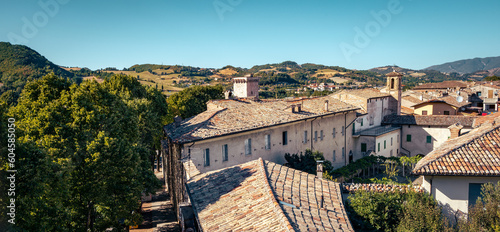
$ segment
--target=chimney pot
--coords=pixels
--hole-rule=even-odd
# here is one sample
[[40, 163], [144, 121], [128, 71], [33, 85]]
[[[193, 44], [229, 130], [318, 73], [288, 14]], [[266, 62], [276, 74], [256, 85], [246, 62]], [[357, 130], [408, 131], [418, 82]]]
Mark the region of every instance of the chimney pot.
[[296, 105], [291, 105], [291, 112], [294, 113], [296, 112]]
[[316, 163], [317, 161], [317, 178], [322, 179], [323, 173], [323, 162], [325, 161], [321, 160], [317, 160]]
[[327, 100], [325, 100], [325, 106], [324, 107], [326, 112], [328, 112], [329, 111], [328, 106], [329, 101]]
[[297, 104], [297, 110], [295, 111], [300, 112], [301, 112], [301, 104]]

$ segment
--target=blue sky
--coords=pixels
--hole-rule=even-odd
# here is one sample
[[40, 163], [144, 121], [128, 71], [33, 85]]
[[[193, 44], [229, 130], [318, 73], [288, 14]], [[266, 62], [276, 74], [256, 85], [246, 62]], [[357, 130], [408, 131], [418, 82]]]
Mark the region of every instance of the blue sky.
[[153, 0], [149, 1], [127, 0], [86, 1], [68, 0], [3, 0], [0, 12], [0, 41], [4, 41], [27, 45], [58, 65], [85, 67], [96, 69], [108, 67], [121, 68], [143, 63], [188, 65], [192, 66], [218, 68], [228, 65], [250, 68], [255, 65], [291, 60], [300, 63], [314, 63], [340, 66], [353, 69], [364, 69], [393, 64], [406, 68], [421, 69], [433, 65], [467, 58], [500, 56], [500, 21], [498, 17], [500, 1], [496, 0], [470, 1], [460, 0], [429, 1], [425, 0], [372, 0], [368, 1], [326, 0], [309, 1], [283, 0]]

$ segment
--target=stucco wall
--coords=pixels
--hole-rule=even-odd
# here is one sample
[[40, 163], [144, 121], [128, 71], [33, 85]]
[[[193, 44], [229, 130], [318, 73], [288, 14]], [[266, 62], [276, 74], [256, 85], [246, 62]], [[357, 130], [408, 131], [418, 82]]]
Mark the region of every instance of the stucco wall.
[[[351, 112], [346, 115], [340, 114], [321, 117], [289, 124], [225, 136], [218, 138], [204, 140], [193, 143], [184, 144], [182, 154], [185, 160], [191, 159], [190, 166], [185, 168], [193, 168], [202, 173], [227, 167], [254, 160], [260, 157], [267, 160], [281, 164], [285, 164], [284, 153], [298, 153], [303, 152], [307, 149], [317, 150], [323, 153], [326, 160], [331, 161], [334, 167], [341, 167], [345, 165], [349, 153], [353, 148], [352, 133], [352, 129], [345, 130], [347, 136], [342, 136], [342, 126], [349, 123], [355, 119], [355, 113]], [[207, 147], [210, 151], [210, 166], [204, 166], [204, 160], [203, 153]], [[251, 144], [252, 150], [250, 155], [245, 155], [245, 140], [251, 138]], [[222, 161], [222, 145], [228, 144], [228, 161]], [[271, 149], [265, 149], [265, 137], [268, 133], [271, 138]], [[288, 145], [282, 145], [282, 139], [283, 131], [287, 131], [288, 139]], [[342, 157], [342, 147], [344, 147], [344, 137], [346, 140], [346, 156]], [[307, 131], [307, 142], [304, 144], [304, 131]], [[318, 137], [316, 142], [314, 139], [314, 133], [316, 130]], [[334, 162], [333, 155], [335, 149], [336, 157]], [[335, 138], [333, 138], [333, 128], [335, 128]], [[321, 139], [321, 130], [323, 130], [323, 139]]]
[[[355, 122], [355, 129], [356, 133], [368, 129], [375, 127], [380, 126], [384, 116], [392, 114], [393, 112], [390, 108], [389, 110], [390, 104], [389, 106], [390, 97], [383, 98], [367, 99], [366, 106], [367, 114], [359, 117], [363, 119], [363, 125], [361, 125], [361, 121], [359, 122]], [[370, 120], [372, 120], [373, 124], [370, 123]]]
[[500, 181], [500, 177], [475, 177], [453, 176], [424, 176], [422, 186], [427, 192], [432, 194], [435, 199], [443, 206], [444, 213], [448, 216], [454, 217], [454, 213], [458, 210], [467, 213], [468, 211], [469, 183], [489, 183], [487, 182], [495, 183]]
[[[450, 130], [445, 126], [431, 126], [407, 125], [403, 125], [401, 132], [401, 144], [403, 148], [411, 152], [411, 156], [420, 155], [426, 155], [430, 152], [435, 148], [443, 144], [450, 136]], [[471, 128], [463, 128], [461, 131], [462, 134], [471, 130]], [[409, 133], [411, 136], [411, 142], [407, 142], [407, 136]], [[431, 143], [427, 143], [427, 136], [431, 136]]]
[[[398, 156], [397, 153], [398, 152], [400, 148], [399, 144], [400, 130], [396, 130], [389, 133], [376, 137], [375, 142], [376, 149], [375, 151], [378, 156], [390, 157], [393, 156]], [[380, 144], [380, 152], [378, 149], [378, 144]], [[386, 147], [384, 149], [384, 142], [386, 143]], [[392, 154], [391, 156], [391, 152], [392, 150]]]
[[444, 103], [425, 103], [420, 105], [414, 109], [414, 113], [418, 115], [423, 115], [421, 111], [427, 111], [427, 115], [444, 115], [444, 111], [449, 111], [449, 115], [456, 115], [457, 113], [457, 108], [448, 104]]

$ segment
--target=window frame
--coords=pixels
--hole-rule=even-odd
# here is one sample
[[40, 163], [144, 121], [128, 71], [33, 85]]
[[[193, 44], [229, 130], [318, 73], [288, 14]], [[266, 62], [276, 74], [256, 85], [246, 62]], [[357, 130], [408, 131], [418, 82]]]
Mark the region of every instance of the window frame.
[[222, 160], [223, 162], [227, 162], [228, 160], [228, 144], [223, 144], [222, 147]]

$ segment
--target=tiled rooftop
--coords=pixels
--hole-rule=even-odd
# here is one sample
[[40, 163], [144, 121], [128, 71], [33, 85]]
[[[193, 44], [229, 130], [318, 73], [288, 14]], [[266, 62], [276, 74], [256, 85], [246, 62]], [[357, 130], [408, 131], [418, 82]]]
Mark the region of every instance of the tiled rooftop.
[[449, 126], [456, 123], [459, 123], [465, 127], [472, 127], [475, 118], [478, 117], [455, 115], [389, 115], [384, 117], [382, 124], [401, 125], [410, 125], [433, 126]]
[[413, 107], [423, 104], [428, 103], [446, 103], [453, 106], [458, 107], [467, 106], [465, 105], [470, 105], [471, 103], [466, 101], [458, 102], [456, 99], [456, 97], [451, 96], [447, 96], [443, 97], [421, 102], [414, 105]]
[[334, 182], [318, 179], [313, 175], [289, 168], [270, 162], [260, 159], [227, 168], [198, 175], [192, 178], [188, 183], [189, 192], [195, 212], [204, 231], [353, 231], [342, 202], [340, 185]]
[[403, 96], [402, 99], [405, 100], [406, 100], [415, 104], [417, 104], [423, 102], [423, 101], [413, 96], [407, 95], [408, 96]]
[[444, 82], [433, 83], [429, 83], [420, 85], [413, 88], [413, 90], [417, 90], [434, 89], [448, 89], [446, 88], [454, 89], [458, 87], [461, 88], [467, 88], [468, 86], [466, 82], [460, 81], [442, 81]]
[[[184, 143], [229, 134], [267, 127], [330, 114], [346, 111], [354, 111], [359, 108], [335, 99], [331, 95], [325, 97], [297, 99], [292, 101], [278, 100], [264, 100], [260, 101], [242, 100], [215, 100], [208, 103], [208, 110], [193, 117], [185, 120], [181, 122], [180, 126], [175, 127], [174, 123], [165, 126], [164, 129], [169, 137], [175, 142]], [[301, 112], [292, 113], [291, 105], [301, 104]], [[328, 100], [328, 111], [325, 111], [325, 101]]]
[[362, 190], [362, 191], [383, 192], [392, 192], [396, 191], [403, 192], [407, 192], [411, 191], [418, 192], [422, 192], [424, 191], [422, 187], [420, 186], [399, 185], [381, 184], [370, 184], [350, 183], [344, 183], [343, 185], [342, 183], [342, 188], [343, 192], [352, 193]]
[[379, 126], [364, 130], [357, 133], [356, 133], [357, 135], [366, 136], [378, 136], [397, 130], [401, 128], [399, 127], [398, 127], [390, 125], [386, 125], [384, 126]]
[[352, 95], [363, 98], [368, 99], [386, 97], [391, 96], [391, 95], [387, 93], [383, 93], [376, 89], [370, 88], [366, 88], [364, 89], [344, 90], [335, 94], [347, 94]]
[[289, 220], [295, 231], [353, 231], [345, 211], [342, 201], [340, 185], [335, 182], [320, 179], [313, 175], [267, 161], [266, 160], [265, 165], [270, 185], [277, 200], [291, 205], [281, 205], [282, 209]]
[[469, 132], [469, 133], [447, 141], [441, 146], [434, 150], [419, 161], [413, 171], [414, 174], [421, 175], [450, 175], [473, 176], [500, 176], [500, 125], [493, 126], [490, 124], [484, 124], [484, 125]]

